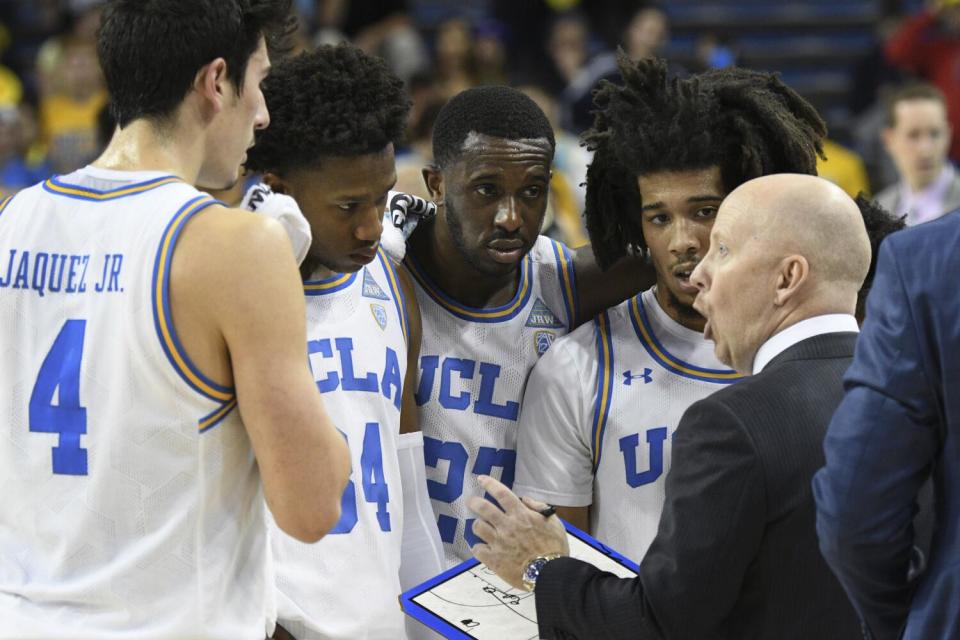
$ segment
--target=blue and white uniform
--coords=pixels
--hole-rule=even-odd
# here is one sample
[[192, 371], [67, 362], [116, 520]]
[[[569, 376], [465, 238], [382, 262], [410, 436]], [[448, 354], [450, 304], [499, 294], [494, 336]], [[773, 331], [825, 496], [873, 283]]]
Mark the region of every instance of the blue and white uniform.
[[399, 435], [402, 388], [407, 366], [408, 321], [403, 296], [394, 267], [381, 249], [376, 259], [358, 272], [305, 282], [309, 362], [329, 416], [348, 442], [353, 470], [341, 501], [342, 517], [333, 530], [316, 544], [305, 544], [287, 535], [273, 523], [270, 533], [277, 574], [279, 622], [299, 640], [321, 639], [396, 639], [405, 637], [403, 617], [398, 601], [402, 534], [404, 526], [403, 496], [397, 452]]
[[211, 382], [191, 363], [180, 344], [170, 315], [169, 271], [178, 236], [188, 221], [215, 201], [172, 176], [155, 173], [109, 171], [90, 167], [24, 190], [0, 207], [0, 484], [0, 637], [78, 639], [121, 637], [262, 638], [273, 609], [260, 478], [249, 441], [237, 411], [234, 390]]
[[423, 327], [418, 387], [416, 398], [425, 447], [428, 487], [449, 565], [471, 557], [469, 547], [478, 540], [472, 530], [474, 517], [464, 504], [468, 497], [481, 494], [477, 475], [493, 475], [510, 487], [514, 478], [516, 454], [515, 447], [521, 400], [529, 373], [556, 338], [567, 333], [574, 324], [577, 296], [571, 253], [563, 244], [541, 236], [521, 262], [516, 296], [507, 304], [491, 309], [472, 309], [449, 298], [433, 283], [411, 255], [406, 259], [415, 280]]
[[713, 341], [704, 340], [703, 334], [684, 327], [665, 314], [651, 289], [607, 311], [556, 343], [536, 367], [527, 387], [520, 424], [516, 492], [555, 505], [578, 507], [590, 505], [590, 527], [594, 537], [639, 563], [656, 534], [665, 498], [664, 487], [671, 460], [671, 439], [683, 413], [691, 404], [740, 378], [716, 359]]

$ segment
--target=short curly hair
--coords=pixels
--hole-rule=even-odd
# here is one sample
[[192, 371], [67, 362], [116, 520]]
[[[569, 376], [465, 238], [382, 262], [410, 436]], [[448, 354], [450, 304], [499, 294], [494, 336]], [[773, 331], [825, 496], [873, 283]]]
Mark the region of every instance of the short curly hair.
[[553, 129], [547, 117], [536, 103], [524, 93], [511, 87], [490, 85], [470, 88], [454, 96], [441, 110], [434, 125], [433, 140], [434, 162], [441, 168], [458, 159], [463, 149], [463, 145], [470, 132], [512, 140], [546, 138], [553, 152], [556, 146]]
[[275, 65], [262, 86], [271, 120], [269, 127], [257, 132], [255, 146], [249, 151], [246, 165], [247, 171], [282, 173], [294, 169], [320, 167], [324, 158], [363, 155], [380, 151], [390, 144], [397, 145], [402, 140], [411, 103], [404, 91], [402, 81], [392, 75], [382, 59], [368, 55], [353, 45], [324, 46], [287, 59]]
[[623, 85], [603, 80], [593, 99], [597, 108], [593, 127], [583, 134], [584, 144], [595, 153], [587, 173], [587, 186], [584, 216], [593, 249], [600, 266], [605, 268], [630, 252], [643, 253], [646, 247], [638, 217], [642, 205], [636, 176], [665, 171], [693, 171], [718, 166], [727, 193], [749, 179], [773, 173], [796, 173], [816, 175], [816, 158], [822, 155], [821, 143], [827, 128], [814, 108], [773, 74], [734, 68], [711, 71], [684, 79], [669, 78], [665, 61], [649, 59], [633, 62], [621, 54], [618, 61]]
[[880, 247], [885, 238], [891, 234], [906, 228], [906, 216], [897, 217], [883, 208], [873, 200], [861, 193], [856, 197], [855, 201], [862, 215], [871, 247], [871, 260], [868, 272], [859, 292], [856, 308], [856, 316], [861, 322], [865, 314], [866, 299], [871, 289], [876, 270]]

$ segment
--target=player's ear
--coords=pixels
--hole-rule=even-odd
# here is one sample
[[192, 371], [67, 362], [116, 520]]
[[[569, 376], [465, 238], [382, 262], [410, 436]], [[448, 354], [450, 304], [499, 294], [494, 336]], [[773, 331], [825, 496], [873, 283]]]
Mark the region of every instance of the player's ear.
[[445, 188], [442, 171], [435, 165], [429, 165], [422, 170], [424, 182], [430, 195], [431, 200], [439, 206], [443, 206], [445, 192]]
[[273, 192], [278, 194], [291, 195], [291, 189], [290, 184], [277, 174], [272, 172], [266, 172], [263, 176], [263, 182], [268, 185]]
[[217, 58], [201, 68], [196, 74], [194, 82], [194, 88], [215, 113], [220, 111], [224, 104], [224, 97], [228, 88], [227, 66], [224, 58]]

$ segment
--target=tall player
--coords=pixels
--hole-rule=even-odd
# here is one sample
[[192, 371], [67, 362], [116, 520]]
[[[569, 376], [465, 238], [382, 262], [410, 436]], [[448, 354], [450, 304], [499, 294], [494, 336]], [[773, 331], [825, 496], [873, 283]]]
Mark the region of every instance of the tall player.
[[595, 98], [599, 107], [594, 126], [584, 137], [597, 152], [588, 174], [586, 219], [594, 251], [603, 265], [615, 262], [629, 249], [647, 255], [657, 270], [656, 286], [609, 310], [555, 344], [532, 373], [525, 398], [519, 432], [516, 492], [560, 506], [559, 514], [632, 559], [640, 561], [656, 534], [664, 500], [664, 482], [671, 463], [671, 438], [681, 416], [691, 404], [739, 378], [716, 359], [713, 342], [703, 337], [705, 320], [691, 307], [698, 290], [689, 283], [690, 273], [708, 251], [710, 233], [718, 207], [727, 194], [748, 179], [772, 173], [816, 173], [816, 159], [826, 127], [813, 108], [771, 74], [735, 69], [716, 71], [682, 80], [670, 80], [662, 60], [619, 61], [623, 85], [604, 84]]
[[407, 270], [395, 267], [380, 246], [382, 212], [396, 180], [394, 149], [402, 137], [410, 105], [401, 81], [390, 74], [385, 63], [350, 45], [325, 46], [277, 64], [263, 86], [273, 123], [260, 133], [245, 166], [262, 174], [273, 192], [294, 198], [309, 223], [312, 240], [302, 268], [307, 305], [307, 346], [313, 375], [334, 420], [350, 447], [353, 473], [342, 497], [342, 517], [330, 534], [317, 544], [306, 544], [277, 530], [270, 538], [276, 564], [280, 626], [299, 640], [373, 638], [396, 640], [404, 636], [404, 617], [399, 606], [401, 551], [435, 542], [432, 564], [429, 554], [415, 561], [428, 564], [423, 580], [442, 569], [441, 547], [427, 497], [422, 445], [413, 397], [420, 340], [420, 312]]
[[0, 636], [11, 638], [263, 638], [273, 607], [263, 497], [286, 532], [306, 541], [317, 540], [338, 521], [340, 496], [349, 471], [345, 445], [326, 415], [306, 362], [304, 308], [288, 240], [280, 225], [247, 212], [226, 209], [190, 185], [224, 188], [236, 181], [245, 150], [269, 118], [259, 86], [270, 66], [265, 37], [287, 33], [290, 0], [116, 0], [106, 8], [97, 46], [119, 128], [103, 155], [91, 166], [30, 188], [4, 202], [0, 219], [0, 390], [3, 436], [0, 443]]
[[552, 128], [540, 108], [522, 92], [506, 87], [492, 86], [470, 89], [457, 95], [442, 109], [435, 124], [433, 143], [435, 165], [423, 170], [426, 184], [439, 209], [436, 219], [423, 224], [411, 238], [406, 262], [417, 281], [417, 296], [423, 315], [423, 339], [416, 399], [424, 438], [429, 490], [449, 564], [470, 557], [469, 547], [477, 541], [464, 500], [480, 493], [477, 475], [493, 474], [510, 486], [514, 477], [516, 432], [522, 395], [530, 370], [555, 340], [592, 315], [639, 290], [645, 273], [634, 261], [625, 261], [601, 274], [589, 250], [575, 255], [566, 247], [539, 234], [545, 211], [555, 143]]

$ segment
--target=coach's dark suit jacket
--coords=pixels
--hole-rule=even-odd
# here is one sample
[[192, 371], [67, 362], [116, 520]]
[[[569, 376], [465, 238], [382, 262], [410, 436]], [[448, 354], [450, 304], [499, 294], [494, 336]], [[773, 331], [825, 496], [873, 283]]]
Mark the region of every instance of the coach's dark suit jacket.
[[[854, 362], [845, 378], [847, 393], [833, 419], [826, 439], [827, 467], [816, 476], [815, 487], [822, 550], [877, 639], [934, 640], [960, 638], [960, 210], [939, 219], [892, 235], [882, 242], [862, 334]], [[911, 524], [920, 487], [929, 478], [933, 478], [935, 512], [932, 547], [926, 571], [915, 584], [907, 578], [912, 546], [922, 538]]]
[[819, 553], [810, 478], [823, 462], [822, 441], [831, 416], [843, 396], [842, 377], [853, 356], [856, 333], [832, 333], [806, 339], [778, 355], [759, 373], [693, 404], [685, 413], [674, 435], [672, 466], [666, 481], [666, 502], [656, 539], [643, 559], [638, 579], [619, 579], [576, 560], [564, 558], [546, 564], [536, 587], [536, 606], [542, 638], [591, 640], [606, 638], [697, 640], [720, 638], [732, 640], [824, 640], [861, 638], [856, 613]]

